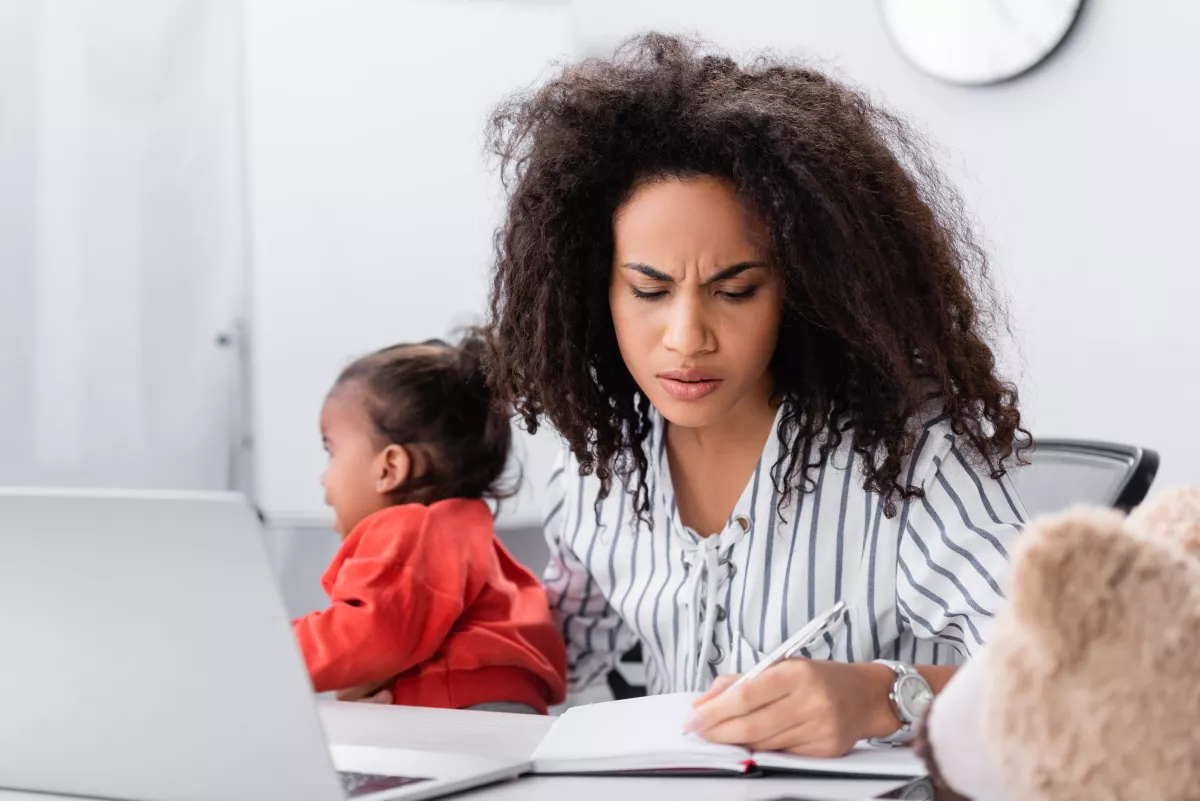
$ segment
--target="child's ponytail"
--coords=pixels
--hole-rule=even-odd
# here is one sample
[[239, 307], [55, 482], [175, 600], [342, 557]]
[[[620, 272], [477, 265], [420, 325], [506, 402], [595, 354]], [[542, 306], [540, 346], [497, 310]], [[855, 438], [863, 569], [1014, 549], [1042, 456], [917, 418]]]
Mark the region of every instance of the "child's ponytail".
[[[486, 330], [478, 328], [469, 328], [464, 331], [457, 346], [457, 368], [459, 379], [479, 406], [482, 424], [477, 447], [479, 456], [487, 465], [507, 464], [512, 442], [511, 412], [498, 402], [488, 381], [484, 366], [488, 344]], [[488, 481], [479, 491], [480, 496], [498, 500], [512, 496], [520, 482], [519, 475], [510, 482], [503, 481], [503, 467], [499, 474], [491, 477], [491, 469], [480, 474], [478, 481]]]

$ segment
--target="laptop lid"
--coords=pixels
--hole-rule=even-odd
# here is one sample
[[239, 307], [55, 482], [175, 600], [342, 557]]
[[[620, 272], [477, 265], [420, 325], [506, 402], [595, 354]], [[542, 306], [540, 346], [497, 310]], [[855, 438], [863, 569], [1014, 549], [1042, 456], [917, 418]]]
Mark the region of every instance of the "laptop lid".
[[0, 776], [0, 788], [153, 801], [342, 801], [344, 795], [319, 724], [309, 682], [263, 548], [258, 521], [241, 495], [205, 494], [0, 490]]

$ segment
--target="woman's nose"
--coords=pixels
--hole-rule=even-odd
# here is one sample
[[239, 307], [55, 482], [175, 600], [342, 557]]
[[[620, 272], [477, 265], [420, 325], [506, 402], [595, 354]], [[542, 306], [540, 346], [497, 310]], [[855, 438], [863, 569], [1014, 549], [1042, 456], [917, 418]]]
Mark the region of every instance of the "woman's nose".
[[666, 348], [684, 357], [689, 357], [711, 351], [714, 346], [711, 328], [706, 318], [705, 310], [700, 299], [685, 297], [678, 298], [670, 312], [663, 343]]

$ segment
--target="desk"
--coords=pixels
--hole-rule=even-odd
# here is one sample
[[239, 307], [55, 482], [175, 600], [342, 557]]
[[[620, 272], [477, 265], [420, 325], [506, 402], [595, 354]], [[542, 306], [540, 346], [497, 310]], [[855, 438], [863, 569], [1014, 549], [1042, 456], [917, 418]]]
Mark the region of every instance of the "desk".
[[[530, 776], [454, 796], [471, 801], [656, 801], [666, 798], [685, 798], [689, 801], [768, 801], [788, 796], [807, 801], [867, 799], [901, 783], [895, 780], [842, 780], [771, 777], [758, 778], [636, 777], [569, 777]], [[377, 746], [529, 758], [554, 719], [542, 716], [320, 702], [320, 712], [329, 740], [336, 744]], [[59, 797], [0, 790], [0, 801], [45, 801]]]
[[[775, 777], [752, 778], [527, 776], [516, 781], [495, 785], [455, 797], [477, 801], [660, 801], [664, 798], [685, 798], [689, 801], [765, 801], [791, 796], [800, 799], [867, 799], [902, 783], [896, 780], [842, 780]], [[542, 716], [410, 708], [322, 702], [320, 710], [328, 736], [333, 743], [448, 751], [528, 759], [554, 720]]]

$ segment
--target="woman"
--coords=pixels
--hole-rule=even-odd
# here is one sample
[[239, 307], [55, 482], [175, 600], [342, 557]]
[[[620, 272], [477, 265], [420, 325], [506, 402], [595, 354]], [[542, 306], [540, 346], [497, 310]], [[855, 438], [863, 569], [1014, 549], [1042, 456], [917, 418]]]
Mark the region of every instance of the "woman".
[[[690, 726], [709, 740], [814, 755], [841, 754], [862, 738], [906, 741], [927, 693], [938, 691], [987, 636], [1023, 511], [1002, 466], [1023, 438], [1015, 389], [1000, 379], [985, 334], [999, 316], [988, 300], [985, 259], [954, 196], [904, 123], [818, 72], [766, 60], [745, 68], [676, 38], [650, 35], [632, 41], [613, 61], [587, 60], [498, 110], [490, 130], [512, 190], [493, 283], [491, 380], [532, 429], [546, 421], [564, 436], [568, 449], [554, 475], [545, 529], [553, 560], [544, 579], [567, 642], [572, 689], [598, 681], [635, 642], [642, 643], [650, 692], [710, 690]], [[726, 694], [733, 678], [839, 599], [850, 607], [844, 622], [810, 650]]]

